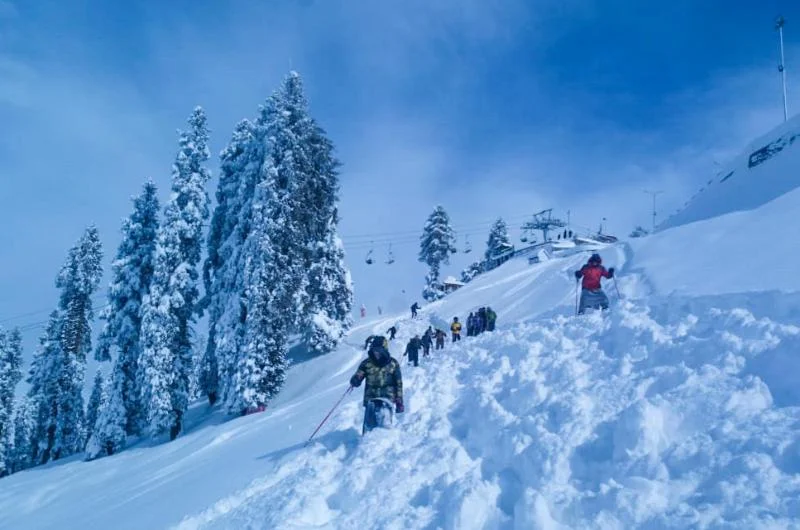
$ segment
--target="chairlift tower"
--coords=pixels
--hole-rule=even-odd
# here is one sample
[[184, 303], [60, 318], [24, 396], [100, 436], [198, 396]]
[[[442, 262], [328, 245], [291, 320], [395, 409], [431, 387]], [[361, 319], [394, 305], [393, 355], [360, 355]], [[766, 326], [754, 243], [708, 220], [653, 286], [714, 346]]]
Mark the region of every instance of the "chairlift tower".
[[780, 61], [778, 69], [782, 77], [782, 89], [783, 103], [784, 121], [788, 120], [787, 88], [785, 65], [783, 30], [785, 24], [785, 20], [782, 16], [778, 16], [775, 27], [779, 34]]
[[549, 231], [554, 228], [562, 228], [566, 226], [566, 223], [560, 219], [552, 217], [552, 208], [550, 208], [537, 213], [533, 215], [533, 220], [525, 223], [522, 225], [523, 232], [538, 230], [542, 232], [543, 238], [543, 243], [549, 241], [548, 234]]

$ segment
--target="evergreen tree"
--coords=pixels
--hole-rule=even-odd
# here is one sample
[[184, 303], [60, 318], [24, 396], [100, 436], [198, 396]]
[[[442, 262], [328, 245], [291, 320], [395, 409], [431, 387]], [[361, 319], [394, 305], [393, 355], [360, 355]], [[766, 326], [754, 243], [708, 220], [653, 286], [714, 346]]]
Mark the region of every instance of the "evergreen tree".
[[311, 349], [324, 352], [334, 348], [351, 322], [352, 290], [341, 244], [337, 235], [338, 167], [332, 144], [310, 116], [300, 77], [293, 71], [261, 109], [256, 123], [243, 122], [237, 129], [231, 142], [222, 155], [225, 179], [221, 178], [217, 212], [221, 221], [213, 223], [209, 242], [208, 279], [210, 328], [208, 349], [203, 362], [210, 367], [217, 361], [218, 385], [228, 409], [235, 412], [264, 406], [281, 387], [284, 376], [289, 335], [297, 332]]
[[115, 369], [108, 380], [102, 386], [98, 416], [93, 433], [87, 444], [86, 451], [86, 458], [90, 460], [99, 457], [113, 454], [124, 448], [126, 441], [126, 427], [128, 415], [124, 400], [124, 394], [123, 390], [126, 384], [126, 375], [121, 369]]
[[86, 437], [87, 441], [94, 434], [100, 408], [104, 384], [104, 379], [101, 371], [97, 369], [95, 376], [89, 401], [87, 405], [85, 426], [86, 424]]
[[71, 455], [83, 449], [85, 443], [83, 417], [84, 409], [83, 398], [84, 374], [87, 354], [91, 351], [91, 322], [94, 316], [91, 298], [101, 279], [102, 273], [102, 250], [97, 229], [92, 226], [87, 229], [77, 245], [70, 250], [67, 260], [58, 277], [56, 284], [61, 290], [59, 308], [61, 317], [60, 336], [60, 359], [56, 365], [58, 372], [58, 388], [56, 408], [56, 427], [49, 455], [54, 459]]
[[494, 257], [511, 246], [510, 238], [509, 238], [507, 226], [502, 218], [498, 218], [491, 227], [487, 242], [487, 247], [484, 256], [485, 261], [489, 261]]
[[198, 266], [201, 257], [203, 224], [208, 218], [208, 197], [205, 187], [211, 174], [204, 165], [209, 157], [205, 111], [197, 107], [189, 120], [190, 130], [181, 134], [179, 152], [173, 168], [171, 198], [165, 209], [163, 223], [158, 232], [154, 273], [149, 295], [145, 300], [142, 323], [143, 348], [140, 361], [140, 368], [143, 404], [147, 411], [147, 420], [150, 432], [155, 435], [168, 429], [173, 440], [181, 430], [183, 417], [188, 406], [189, 378], [192, 367], [191, 341], [192, 329], [198, 310]]
[[482, 262], [474, 262], [466, 268], [462, 270], [461, 275], [461, 281], [464, 283], [468, 283], [473, 280], [475, 276], [479, 275], [483, 270]]
[[242, 324], [237, 333], [243, 338], [232, 366], [226, 400], [228, 411], [238, 412], [262, 408], [277, 392], [284, 382], [289, 332], [298, 321], [305, 260], [302, 252], [303, 230], [297, 224], [298, 192], [301, 173], [307, 152], [298, 143], [307, 125], [286, 82], [282, 89], [273, 94], [262, 109], [256, 138], [268, 142], [254, 194], [243, 215], [249, 213], [247, 237], [241, 248], [241, 259], [245, 266]]
[[14, 416], [14, 445], [12, 462], [13, 466], [11, 471], [16, 472], [30, 467], [33, 461], [33, 438], [36, 426], [34, 411], [28, 399], [23, 398], [17, 401]]
[[300, 286], [301, 277], [297, 273], [298, 265], [291, 254], [293, 245], [288, 240], [285, 228], [289, 223], [289, 203], [280, 200], [281, 194], [277, 179], [279, 173], [275, 167], [269, 167], [268, 171], [272, 177], [258, 185], [254, 202], [253, 232], [248, 243], [251, 259], [246, 274], [246, 286], [245, 301], [247, 308], [247, 323], [242, 349], [234, 369], [233, 390], [228, 396], [228, 410], [243, 412], [261, 409], [274, 397], [283, 385], [287, 365], [286, 355], [289, 335], [295, 314], [293, 309]]
[[52, 450], [54, 446], [57, 426], [59, 396], [60, 390], [59, 380], [64, 356], [61, 346], [61, 333], [62, 321], [61, 314], [57, 311], [53, 311], [50, 315], [45, 331], [39, 340], [39, 346], [35, 352], [27, 381], [30, 385], [28, 394], [33, 422], [31, 461], [33, 465], [45, 463], [54, 457]]
[[429, 272], [426, 276], [426, 286], [423, 292], [423, 299], [433, 301], [444, 297], [444, 292], [439, 277], [441, 264], [449, 264], [449, 256], [456, 252], [455, 243], [455, 235], [450, 225], [449, 217], [442, 206], [437, 206], [429, 217], [424, 228], [421, 238], [419, 261], [429, 266]]
[[[236, 352], [236, 344], [231, 344], [229, 348], [218, 352], [218, 342], [224, 336], [217, 331], [225, 325], [223, 321], [226, 310], [236, 314], [241, 305], [238, 300], [242, 290], [243, 278], [242, 264], [238, 252], [247, 235], [246, 219], [248, 214], [247, 203], [252, 196], [259, 165], [259, 147], [254, 140], [254, 126], [246, 119], [237, 125], [230, 143], [221, 153], [220, 177], [216, 194], [217, 204], [213, 213], [207, 243], [208, 255], [204, 265], [203, 276], [205, 291], [203, 306], [208, 308], [209, 326], [209, 337], [200, 363], [199, 386], [212, 405], [217, 401], [220, 388], [220, 365], [218, 357], [221, 352], [226, 358]], [[234, 324], [239, 318], [229, 318]], [[223, 362], [223, 366], [229, 366], [230, 362]]]
[[306, 291], [308, 298], [305, 317], [306, 323], [303, 328], [304, 341], [309, 349], [321, 353], [326, 353], [334, 350], [352, 323], [352, 306], [353, 302], [352, 283], [349, 271], [344, 264], [344, 251], [341, 241], [333, 232], [328, 242], [317, 244], [316, 257], [308, 269]]
[[352, 288], [349, 272], [344, 263], [344, 253], [337, 231], [339, 221], [337, 208], [339, 188], [338, 171], [340, 163], [334, 154], [334, 147], [324, 131], [310, 115], [301, 78], [296, 72], [291, 72], [285, 79], [280, 91], [281, 116], [287, 117], [284, 124], [294, 145], [291, 162], [293, 178], [298, 180], [291, 200], [294, 204], [292, 210], [293, 224], [300, 229], [297, 250], [304, 264], [303, 284], [297, 324], [307, 346], [318, 353], [326, 353], [334, 349], [352, 323]]
[[[237, 175], [236, 191], [226, 202], [226, 230], [222, 232], [220, 248], [220, 263], [212, 278], [209, 315], [210, 323], [209, 337], [206, 354], [203, 359], [204, 369], [200, 380], [210, 398], [209, 390], [213, 390], [214, 382], [229, 411], [236, 400], [235, 371], [244, 344], [247, 321], [246, 284], [246, 271], [250, 257], [247, 253], [250, 248], [247, 243], [251, 239], [254, 196], [257, 184], [263, 180], [268, 138], [267, 124], [271, 122], [276, 111], [271, 98], [261, 109], [255, 125], [245, 121], [238, 126], [231, 143], [222, 155], [223, 165], [229, 171]], [[213, 368], [216, 362], [217, 376], [215, 382]]]
[[155, 183], [147, 182], [139, 196], [134, 199], [134, 211], [122, 224], [122, 239], [112, 266], [112, 278], [108, 293], [109, 304], [100, 317], [106, 322], [98, 339], [97, 360], [110, 360], [112, 350], [117, 350], [113, 371], [120, 372], [121, 384], [117, 389], [122, 393], [120, 397], [126, 411], [125, 432], [133, 435], [141, 433], [143, 420], [141, 413], [139, 379], [137, 375], [141, 345], [142, 301], [148, 293], [153, 276], [159, 205]]
[[21, 335], [18, 329], [8, 334], [0, 327], [0, 477], [12, 472], [14, 459], [14, 425], [13, 410], [15, 389], [22, 377], [21, 367], [22, 363], [22, 356]]
[[637, 238], [644, 237], [648, 235], [649, 235], [649, 231], [638, 224], [634, 229], [629, 235], [630, 238]]

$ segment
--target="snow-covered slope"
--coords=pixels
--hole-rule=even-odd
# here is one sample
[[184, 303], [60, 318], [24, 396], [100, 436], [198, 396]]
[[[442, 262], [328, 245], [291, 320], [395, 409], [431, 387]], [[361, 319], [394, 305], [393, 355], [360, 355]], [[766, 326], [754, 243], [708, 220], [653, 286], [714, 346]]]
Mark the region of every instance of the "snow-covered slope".
[[660, 230], [714, 217], [735, 211], [752, 210], [800, 186], [800, 114], [749, 144], [740, 155], [728, 163], [715, 177], [711, 179], [680, 209], [668, 218], [659, 226]]
[[[609, 315], [574, 316], [575, 282], [569, 274], [587, 258], [580, 253], [529, 266], [524, 259], [513, 260], [422, 311], [416, 322], [400, 316], [360, 324], [338, 352], [294, 366], [285, 390], [267, 412], [221, 423], [218, 415], [203, 416], [203, 405], [193, 410], [199, 425], [189, 434], [169, 444], [136, 448], [90, 463], [71, 461], [23, 472], [0, 480], [0, 528], [101, 528], [462, 529], [799, 528], [800, 511], [800, 295], [786, 265], [800, 256], [790, 238], [754, 239], [752, 234], [782, 231], [800, 205], [797, 191], [749, 213], [730, 214], [602, 250], [606, 264], [618, 266], [621, 301], [612, 283], [606, 284], [614, 307]], [[398, 357], [406, 340], [432, 323], [441, 326], [481, 305], [490, 305], [499, 313], [498, 330], [433, 353], [419, 368], [404, 367], [407, 407], [397, 429], [360, 436], [360, 390], [347, 398], [310, 447], [302, 443], [347, 387], [347, 380], [362, 357], [363, 338], [398, 322], [400, 334], [391, 348]]]

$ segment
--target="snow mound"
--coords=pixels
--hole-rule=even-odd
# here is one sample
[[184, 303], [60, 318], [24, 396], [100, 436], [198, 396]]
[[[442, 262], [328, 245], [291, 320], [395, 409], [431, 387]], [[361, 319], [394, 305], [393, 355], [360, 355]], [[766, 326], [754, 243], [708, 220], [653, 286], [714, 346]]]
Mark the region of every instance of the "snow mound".
[[708, 182], [676, 212], [659, 225], [658, 229], [661, 230], [718, 216], [735, 211], [752, 210], [800, 186], [800, 174], [797, 170], [800, 165], [800, 115], [798, 115], [753, 142], [737, 157]]
[[340, 412], [330, 430], [312, 448], [277, 457], [264, 477], [222, 499], [203, 512], [185, 519], [177, 528], [439, 528], [452, 529], [764, 527], [789, 528], [800, 514], [800, 443], [796, 434], [800, 415], [800, 391], [785, 384], [779, 367], [796, 374], [799, 366], [800, 327], [783, 323], [781, 314], [757, 317], [748, 310], [687, 301], [691, 311], [675, 311], [672, 303], [623, 302], [608, 319], [596, 314], [578, 319], [560, 315], [535, 323], [524, 323], [469, 340], [415, 369], [406, 368], [410, 407], [399, 428], [359, 437], [360, 406], [352, 401]]

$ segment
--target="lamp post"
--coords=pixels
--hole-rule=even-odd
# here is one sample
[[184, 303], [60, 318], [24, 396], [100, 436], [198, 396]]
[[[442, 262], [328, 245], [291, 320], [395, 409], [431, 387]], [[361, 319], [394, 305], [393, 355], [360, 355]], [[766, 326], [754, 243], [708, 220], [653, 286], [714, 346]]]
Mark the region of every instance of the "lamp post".
[[655, 233], [657, 211], [656, 208], [656, 196], [665, 192], [661, 190], [654, 191], [644, 190], [644, 193], [652, 195], [652, 232], [650, 233]]
[[782, 77], [782, 87], [783, 103], [784, 121], [788, 121], [787, 89], [784, 52], [783, 32], [783, 28], [785, 24], [785, 19], [781, 16], [779, 16], [776, 21], [776, 29], [779, 34], [780, 61], [778, 69]]

